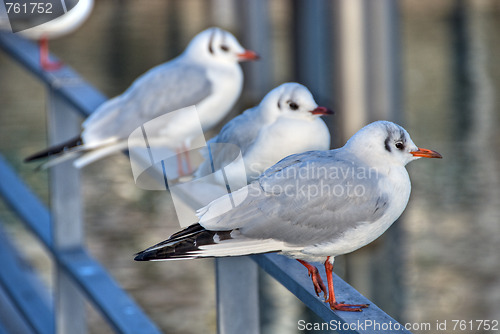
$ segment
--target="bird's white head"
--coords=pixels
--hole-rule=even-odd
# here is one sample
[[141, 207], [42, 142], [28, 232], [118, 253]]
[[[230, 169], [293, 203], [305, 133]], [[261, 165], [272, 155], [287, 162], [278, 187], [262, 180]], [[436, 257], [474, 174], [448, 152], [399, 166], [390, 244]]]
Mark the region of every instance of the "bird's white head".
[[185, 54], [193, 59], [204, 61], [235, 64], [239, 62], [252, 60], [256, 60], [260, 57], [254, 52], [243, 48], [235, 37], [230, 33], [222, 29], [214, 27], [204, 30], [193, 38], [186, 49]]
[[271, 90], [263, 99], [260, 105], [262, 112], [271, 114], [276, 117], [283, 117], [313, 119], [321, 115], [334, 114], [331, 110], [327, 108], [318, 106], [309, 90], [304, 86], [300, 84], [291, 82], [292, 83], [285, 83]]
[[360, 130], [346, 143], [345, 147], [356, 154], [361, 159], [370, 161], [373, 165], [380, 164], [389, 165], [394, 164], [404, 166], [408, 163], [421, 157], [430, 158], [443, 158], [440, 154], [434, 151], [417, 147], [406, 130], [402, 127], [394, 123], [386, 121], [376, 121], [364, 127]]

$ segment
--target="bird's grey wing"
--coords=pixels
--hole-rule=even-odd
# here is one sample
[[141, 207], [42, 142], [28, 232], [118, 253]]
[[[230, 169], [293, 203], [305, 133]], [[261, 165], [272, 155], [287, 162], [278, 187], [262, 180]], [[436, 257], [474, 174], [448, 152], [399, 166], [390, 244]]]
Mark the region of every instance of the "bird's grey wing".
[[[207, 142], [210, 147], [210, 153], [206, 157], [207, 160], [200, 166], [199, 176], [207, 175], [211, 173], [210, 162], [208, 160], [211, 156], [213, 160], [213, 165], [218, 169], [229, 164], [237, 158], [237, 149], [239, 149], [243, 157], [255, 141], [262, 126], [262, 122], [256, 108], [252, 108], [247, 110], [224, 125], [218, 135]], [[223, 145], [225, 144], [233, 144], [231, 145]]]
[[257, 106], [253, 108], [249, 109], [226, 124], [221, 130], [217, 137], [217, 143], [230, 143], [238, 146], [243, 154], [244, 155], [255, 141], [262, 126], [262, 120], [258, 112]]
[[[131, 93], [137, 107], [147, 106], [144, 108], [140, 108], [140, 112], [143, 117], [150, 119], [178, 109], [198, 104], [212, 94], [213, 90], [212, 84], [208, 77], [207, 71], [204, 67], [180, 61], [162, 64], [158, 69], [151, 69], [141, 81], [147, 81], [137, 85]], [[142, 103], [138, 104], [142, 99]]]
[[330, 151], [307, 151], [305, 152], [297, 153], [286, 157], [279, 161], [274, 165], [265, 170], [260, 178], [267, 179], [272, 179], [273, 175], [280, 172], [285, 169], [289, 167], [294, 166], [303, 162], [304, 161], [308, 161], [321, 158], [327, 158], [331, 155]]
[[87, 119], [83, 125], [88, 137], [97, 138], [107, 138], [112, 137], [125, 138], [129, 136], [132, 131], [146, 122], [166, 113], [197, 104], [210, 96], [213, 90], [212, 84], [207, 76], [206, 71], [203, 67], [186, 63], [180, 60], [174, 60], [151, 69], [139, 78], [122, 94], [106, 102], [92, 115]]
[[373, 222], [383, 215], [388, 205], [388, 194], [379, 189], [378, 182], [381, 176], [374, 172], [370, 175], [370, 169], [365, 165], [341, 158], [335, 151], [318, 152], [311, 151], [286, 158], [264, 173], [259, 179], [247, 187], [248, 195], [241, 203], [232, 210], [211, 221], [200, 223], [209, 229], [214, 227], [221, 230], [225, 226], [239, 229], [242, 235], [255, 239], [274, 239], [298, 246], [317, 244], [333, 240], [347, 231], [355, 228], [360, 224]]

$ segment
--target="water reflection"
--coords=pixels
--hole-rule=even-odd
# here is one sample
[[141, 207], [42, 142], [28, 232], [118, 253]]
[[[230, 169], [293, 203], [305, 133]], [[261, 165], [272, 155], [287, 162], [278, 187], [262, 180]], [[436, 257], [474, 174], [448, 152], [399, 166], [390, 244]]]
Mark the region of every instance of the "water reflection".
[[[498, 11], [490, 12], [487, 8], [468, 1], [457, 1], [444, 12], [425, 19], [434, 24], [434, 29], [441, 28], [434, 34], [426, 34], [426, 42], [417, 43], [407, 40], [407, 52], [432, 51], [439, 66], [429, 65], [429, 72], [422, 67], [422, 80], [431, 86], [432, 74], [425, 78], [427, 73], [434, 70], [442, 84], [435, 87], [433, 94], [424, 88], [419, 91], [412, 91], [411, 86], [416, 84], [409, 75], [407, 83], [409, 88], [408, 100], [409, 116], [416, 129], [431, 127], [432, 131], [427, 139], [443, 146], [444, 163], [434, 170], [423, 166], [413, 167], [414, 191], [407, 224], [410, 237], [409, 247], [411, 256], [409, 282], [410, 295], [413, 299], [407, 311], [407, 318], [428, 321], [439, 319], [498, 319], [500, 314], [495, 306], [500, 304], [500, 277], [498, 273], [500, 246], [500, 173], [498, 144], [500, 140], [498, 130], [499, 123], [497, 100], [494, 93], [498, 88], [498, 71], [495, 67], [495, 56], [500, 51], [492, 39], [498, 28]], [[420, 112], [424, 94], [431, 94], [435, 102], [423, 116]], [[407, 20], [407, 29], [414, 29], [425, 20], [417, 15]], [[419, 61], [408, 55], [408, 66], [417, 68]], [[416, 183], [416, 179], [426, 179], [425, 183]], [[453, 306], [467, 304], [467, 308]]]

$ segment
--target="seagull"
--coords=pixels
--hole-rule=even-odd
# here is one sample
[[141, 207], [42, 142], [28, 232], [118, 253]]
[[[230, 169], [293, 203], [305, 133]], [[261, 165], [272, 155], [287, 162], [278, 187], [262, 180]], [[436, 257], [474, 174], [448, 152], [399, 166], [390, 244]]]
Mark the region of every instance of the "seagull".
[[195, 36], [181, 55], [170, 61], [155, 67], [141, 76], [122, 94], [105, 102], [84, 121], [81, 135], [65, 143], [52, 147], [28, 157], [25, 162], [48, 157], [56, 157], [43, 166], [49, 167], [77, 155], [81, 156], [74, 162], [75, 167], [80, 168], [110, 154], [127, 148], [127, 139], [130, 134], [145, 123], [167, 113], [194, 105], [197, 109], [199, 122], [189, 117], [176, 114], [172, 120], [163, 125], [160, 132], [163, 136], [180, 132], [168, 148], [178, 151], [186, 149], [198, 131], [200, 122], [204, 132], [213, 127], [230, 111], [240, 95], [243, 83], [243, 75], [239, 62], [258, 59], [258, 55], [252, 51], [244, 49], [232, 34], [219, 28], [209, 28]]
[[[259, 105], [247, 110], [242, 114], [234, 118], [225, 125], [217, 136], [208, 141], [206, 145], [224, 144], [211, 149], [212, 160], [207, 159], [203, 162], [195, 173], [196, 179], [214, 172], [211, 166], [228, 166], [224, 168], [226, 175], [234, 173], [240, 173], [239, 164], [230, 164], [234, 159], [234, 146], [240, 149], [247, 176], [247, 181], [250, 182], [257, 178], [260, 174], [286, 156], [312, 150], [327, 150], [330, 146], [330, 133], [325, 123], [319, 116], [334, 113], [327, 108], [318, 106], [309, 90], [303, 85], [291, 82], [282, 84], [270, 91], [263, 99]], [[225, 184], [223, 176], [219, 172], [216, 176], [216, 183]]]
[[29, 39], [38, 40], [40, 53], [40, 66], [45, 70], [50, 71], [54, 71], [62, 67], [62, 62], [50, 62], [49, 55], [48, 40], [60, 37], [71, 33], [81, 26], [90, 15], [94, 4], [94, 0], [81, 0], [77, 1], [62, 1], [64, 14], [48, 21], [45, 21], [57, 12], [56, 4], [48, 2], [39, 3], [31, 2], [16, 8], [10, 6], [16, 6], [16, 3], [6, 4], [6, 11], [13, 13], [18, 10], [20, 11], [9, 19], [7, 16], [0, 15], [0, 29], [16, 32]]
[[[311, 151], [289, 156], [268, 169], [256, 180], [240, 189], [215, 200], [197, 212], [200, 221], [173, 235], [168, 239], [137, 254], [135, 260], [142, 261], [170, 260], [247, 255], [272, 252], [276, 252], [296, 259], [306, 267], [312, 279], [316, 294], [323, 293], [332, 310], [347, 311], [361, 311], [367, 304], [349, 304], [338, 302], [335, 295], [332, 278], [333, 263], [336, 256], [352, 252], [372, 242], [387, 230], [403, 212], [409, 200], [411, 184], [405, 165], [419, 158], [441, 158], [440, 154], [434, 151], [417, 147], [405, 129], [394, 123], [386, 121], [378, 121], [361, 128], [342, 148], [326, 151]], [[315, 266], [311, 265], [309, 261], [324, 262], [328, 285], [328, 292]]]

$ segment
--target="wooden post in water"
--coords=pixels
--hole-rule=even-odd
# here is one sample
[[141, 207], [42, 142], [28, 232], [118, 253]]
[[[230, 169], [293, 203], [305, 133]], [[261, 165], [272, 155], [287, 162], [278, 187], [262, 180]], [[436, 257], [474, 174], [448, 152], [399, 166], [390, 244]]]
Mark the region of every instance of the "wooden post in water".
[[[399, 26], [397, 0], [336, 0], [334, 4], [335, 17], [333, 19], [337, 24], [337, 34], [335, 49], [338, 53], [336, 68], [338, 87], [338, 104], [342, 127], [342, 142], [344, 142], [365, 125], [371, 122], [382, 119], [402, 123], [400, 63]], [[401, 317], [403, 301], [402, 281], [403, 263], [402, 229], [397, 221], [378, 241], [346, 257], [347, 271], [346, 279], [357, 289], [366, 295], [390, 314], [397, 318]]]

